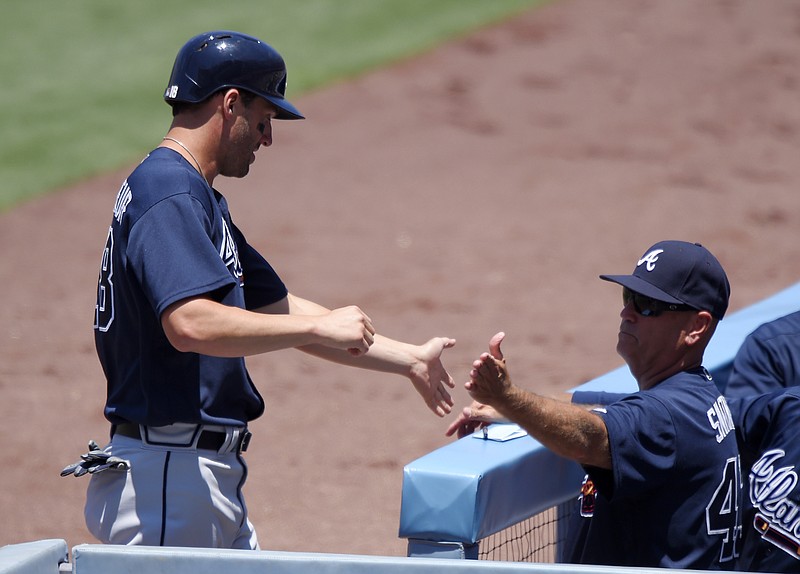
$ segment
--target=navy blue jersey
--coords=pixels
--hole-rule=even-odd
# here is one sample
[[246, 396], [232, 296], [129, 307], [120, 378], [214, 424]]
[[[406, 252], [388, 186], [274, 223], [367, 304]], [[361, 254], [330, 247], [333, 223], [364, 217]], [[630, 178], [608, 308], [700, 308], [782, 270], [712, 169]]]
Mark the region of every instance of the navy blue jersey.
[[732, 370], [725, 389], [726, 396], [730, 398], [770, 392], [793, 386], [800, 386], [800, 310], [764, 324], [747, 336], [735, 357]]
[[567, 562], [594, 564], [695, 569], [729, 569], [733, 567], [741, 532], [741, 519], [738, 507], [741, 485], [738, 451], [731, 418], [725, 400], [703, 368], [672, 376], [650, 389], [628, 395], [598, 411], [608, 430], [612, 470], [586, 467], [587, 475], [579, 499], [579, 513], [574, 513], [565, 558]]
[[94, 326], [96, 349], [107, 380], [106, 418], [113, 423], [129, 422], [158, 426], [177, 422], [240, 425], [263, 414], [264, 403], [247, 372], [243, 358], [221, 358], [177, 351], [169, 342], [161, 326], [160, 316], [171, 303], [193, 296], [206, 295], [225, 305], [253, 309], [283, 299], [287, 294], [286, 287], [269, 264], [252, 248], [231, 220], [225, 199], [208, 185], [201, 175], [177, 152], [158, 147], [133, 171], [118, 193], [102, 259]]
[[748, 469], [743, 522], [743, 543], [738, 569], [767, 572], [800, 572], [800, 487], [797, 482], [800, 471], [800, 442], [798, 438], [798, 426], [800, 422], [800, 388], [794, 387], [772, 393], [729, 400], [734, 420], [742, 458], [743, 468]]

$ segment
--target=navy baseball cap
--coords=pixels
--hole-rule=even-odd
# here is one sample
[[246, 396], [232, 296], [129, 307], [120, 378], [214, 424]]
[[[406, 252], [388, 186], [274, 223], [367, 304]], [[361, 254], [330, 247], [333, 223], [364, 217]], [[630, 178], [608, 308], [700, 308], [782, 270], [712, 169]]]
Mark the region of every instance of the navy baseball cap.
[[631, 275], [600, 275], [601, 279], [619, 284], [637, 293], [666, 303], [687, 305], [695, 309], [709, 311], [713, 317], [721, 320], [727, 310], [730, 294], [730, 286], [726, 273], [717, 259], [704, 247], [698, 243], [691, 243], [680, 241], [663, 241], [651, 246], [639, 260]]

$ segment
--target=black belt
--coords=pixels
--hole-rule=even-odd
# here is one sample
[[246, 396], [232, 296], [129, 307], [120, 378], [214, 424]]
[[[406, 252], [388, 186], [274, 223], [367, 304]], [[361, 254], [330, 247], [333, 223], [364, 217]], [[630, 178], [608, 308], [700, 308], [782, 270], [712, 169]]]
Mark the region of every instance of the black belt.
[[[197, 441], [196, 448], [217, 451], [225, 444], [228, 435], [224, 432], [207, 430], [202, 430]], [[115, 426], [112, 435], [117, 434], [131, 438], [142, 440], [140, 426], [132, 423], [122, 423]], [[251, 436], [250, 431], [244, 430], [240, 434], [235, 449], [237, 453], [242, 453], [247, 450]], [[190, 445], [172, 445], [175, 446], [192, 446]]]

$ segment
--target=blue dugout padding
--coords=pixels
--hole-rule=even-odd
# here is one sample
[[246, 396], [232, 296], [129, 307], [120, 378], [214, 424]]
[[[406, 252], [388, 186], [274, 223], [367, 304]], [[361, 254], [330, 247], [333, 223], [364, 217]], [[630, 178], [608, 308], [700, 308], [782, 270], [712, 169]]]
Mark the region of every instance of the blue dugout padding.
[[[455, 547], [469, 558], [476, 557], [478, 541], [535, 514], [576, 497], [584, 473], [578, 464], [559, 457], [528, 436], [502, 442], [465, 437], [413, 461], [404, 468], [399, 536], [408, 539], [408, 556], [435, 556], [439, 547], [443, 556], [451, 557]], [[764, 300], [729, 315], [721, 322], [706, 352], [704, 363], [723, 391], [735, 353], [747, 335], [761, 324], [800, 309], [800, 282]], [[627, 367], [623, 366], [573, 389], [583, 391], [636, 392], [637, 386]]]
[[68, 548], [66, 542], [60, 539], [47, 539], [36, 541], [4, 546], [0, 548], [0, 574], [59, 574], [60, 566], [68, 561]]

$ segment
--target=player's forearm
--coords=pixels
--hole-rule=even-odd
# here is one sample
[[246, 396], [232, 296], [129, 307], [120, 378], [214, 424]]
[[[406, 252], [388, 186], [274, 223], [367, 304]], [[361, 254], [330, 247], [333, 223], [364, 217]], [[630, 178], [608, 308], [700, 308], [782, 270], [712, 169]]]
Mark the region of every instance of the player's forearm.
[[[375, 334], [375, 341], [369, 350], [370, 359], [366, 360], [366, 354], [355, 356], [345, 350], [318, 343], [295, 346], [300, 350], [310, 355], [343, 365], [354, 366], [376, 370], [380, 370], [375, 363], [375, 355], [380, 355], [379, 351], [373, 352], [373, 348], [385, 338]], [[302, 315], [309, 316], [322, 315], [330, 312], [330, 309], [319, 304], [291, 293], [289, 293], [285, 299], [277, 304], [255, 310], [260, 313], [287, 313], [293, 315]]]
[[180, 351], [223, 357], [240, 357], [318, 343], [323, 339], [319, 334], [315, 317], [292, 315], [270, 315], [250, 312], [242, 309], [221, 305], [208, 299], [197, 299], [173, 305], [162, 314], [162, 325], [171, 344]]
[[367, 353], [357, 357], [338, 349], [318, 344], [299, 346], [299, 349], [309, 354], [336, 363], [376, 371], [408, 376], [416, 360], [411, 350], [413, 346], [376, 334], [374, 341]]

